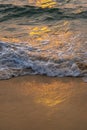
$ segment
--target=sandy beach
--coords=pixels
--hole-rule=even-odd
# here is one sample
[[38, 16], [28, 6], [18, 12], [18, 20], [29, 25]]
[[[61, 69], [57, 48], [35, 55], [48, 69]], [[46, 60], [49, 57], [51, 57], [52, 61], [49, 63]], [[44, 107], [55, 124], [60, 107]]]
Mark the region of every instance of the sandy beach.
[[81, 78], [54, 78], [43, 76], [22, 76], [24, 77], [19, 77], [8, 80], [1, 80], [0, 83], [0, 130], [87, 130], [87, 83], [84, 83]]

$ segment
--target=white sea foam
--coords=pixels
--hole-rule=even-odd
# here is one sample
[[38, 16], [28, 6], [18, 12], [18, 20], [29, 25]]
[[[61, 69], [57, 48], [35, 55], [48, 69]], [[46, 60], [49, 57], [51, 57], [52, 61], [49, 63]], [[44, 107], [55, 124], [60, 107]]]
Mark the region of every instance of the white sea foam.
[[[41, 50], [40, 52], [36, 51], [38, 50], [38, 48], [34, 48], [30, 46], [22, 44], [12, 44], [8, 43], [0, 42], [0, 79], [7, 79], [13, 77], [20, 76], [18, 75], [35, 74], [44, 74], [48, 76], [56, 76], [60, 77], [67, 76], [87, 76], [87, 61], [84, 59], [82, 59], [86, 56], [82, 57], [82, 55], [78, 57], [77, 58], [78, 54], [75, 58], [75, 55], [72, 59], [66, 58], [66, 54], [64, 60], [64, 54], [61, 53], [61, 56], [60, 53], [59, 51], [58, 58], [59, 59], [52, 59], [51, 57], [47, 58], [40, 57], [40, 55], [38, 54], [37, 56], [36, 53], [34, 55], [33, 51], [36, 52], [37, 52], [41, 54]], [[70, 52], [71, 49], [67, 50]], [[62, 59], [59, 57], [61, 57], [62, 54]], [[81, 65], [83, 65], [82, 67], [81, 69]]]

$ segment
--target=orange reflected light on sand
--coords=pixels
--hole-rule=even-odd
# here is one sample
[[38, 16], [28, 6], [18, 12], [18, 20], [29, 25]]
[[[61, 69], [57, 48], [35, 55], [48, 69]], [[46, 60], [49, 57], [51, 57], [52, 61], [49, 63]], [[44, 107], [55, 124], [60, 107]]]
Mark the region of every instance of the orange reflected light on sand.
[[[25, 83], [24, 87], [25, 86], [22, 93], [27, 96], [29, 95], [33, 95], [33, 99], [36, 104], [41, 104], [48, 107], [53, 107], [57, 105], [62, 103], [63, 102], [68, 98], [71, 93], [69, 87], [70, 89], [70, 84], [68, 85], [67, 83], [65, 86], [65, 83], [61, 83], [61, 82], [60, 80], [59, 85], [55, 79], [53, 82], [49, 81], [49, 78], [48, 81], [50, 83], [46, 83], [47, 81], [46, 82], [41, 81], [35, 77], [36, 79], [34, 80], [37, 80], [38, 84], [38, 88], [36, 82], [36, 81], [31, 83], [28, 83], [30, 82]], [[43, 80], [45, 81], [45, 79]]]

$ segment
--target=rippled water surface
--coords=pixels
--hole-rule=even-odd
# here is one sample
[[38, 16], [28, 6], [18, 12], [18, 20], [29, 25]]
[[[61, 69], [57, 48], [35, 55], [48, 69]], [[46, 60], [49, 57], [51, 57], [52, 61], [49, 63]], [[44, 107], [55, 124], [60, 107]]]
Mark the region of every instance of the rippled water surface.
[[0, 0], [0, 55], [0, 77], [1, 79], [6, 78], [4, 79], [14, 76], [29, 74], [45, 74], [49, 76], [60, 76], [58, 77], [67, 76], [87, 76], [87, 1], [85, 0], [24, 0]]

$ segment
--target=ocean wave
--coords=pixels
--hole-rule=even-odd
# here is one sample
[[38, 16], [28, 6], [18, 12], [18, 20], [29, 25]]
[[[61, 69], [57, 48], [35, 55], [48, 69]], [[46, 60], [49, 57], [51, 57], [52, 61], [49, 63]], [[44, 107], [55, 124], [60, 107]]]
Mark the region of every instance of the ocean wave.
[[[14, 19], [25, 18], [32, 18], [32, 16], [34, 20], [39, 18], [40, 17], [44, 16], [42, 17], [44, 17], [44, 21], [49, 20], [47, 21], [66, 19], [71, 19], [69, 20], [73, 19], [71, 20], [75, 19], [82, 18], [86, 19], [87, 17], [87, 10], [81, 7], [73, 8], [56, 8], [58, 7], [52, 8], [43, 8], [34, 6], [24, 5], [18, 6], [20, 5], [4, 4], [0, 4], [0, 22], [6, 21]], [[79, 9], [81, 8], [81, 10], [80, 11], [76, 11]]]
[[[56, 60], [51, 59], [51, 57], [45, 59], [45, 58], [36, 55], [32, 55], [32, 53], [30, 52], [37, 51], [38, 51], [38, 48], [35, 48], [30, 46], [26, 44], [15, 44], [11, 43], [0, 42], [0, 79], [8, 79], [12, 77], [20, 76], [21, 75], [34, 74], [38, 74], [50, 76], [56, 76], [61, 77], [68, 76], [72, 76], [76, 77], [81, 76], [87, 76], [87, 58], [86, 60], [87, 54], [85, 52], [78, 57], [78, 54], [74, 54], [76, 55], [71, 59], [65, 58], [66, 59], [61, 59], [59, 58]], [[84, 54], [84, 58], [83, 56]]]

